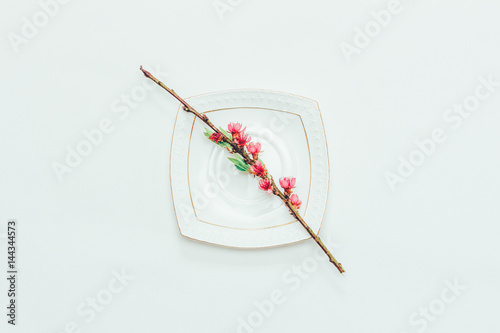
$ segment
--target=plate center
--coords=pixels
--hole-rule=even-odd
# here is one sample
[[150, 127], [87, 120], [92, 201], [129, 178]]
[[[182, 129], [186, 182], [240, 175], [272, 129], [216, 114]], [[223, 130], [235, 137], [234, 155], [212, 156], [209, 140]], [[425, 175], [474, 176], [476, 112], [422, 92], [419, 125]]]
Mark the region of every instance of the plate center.
[[[195, 121], [190, 140], [188, 172], [191, 199], [197, 219], [202, 222], [237, 229], [257, 229], [274, 227], [293, 222], [287, 210], [278, 198], [258, 188], [258, 179], [247, 173], [239, 172], [227, 158], [232, 156], [229, 152], [207, 140], [203, 133], [205, 124]], [[227, 126], [227, 122], [240, 122], [247, 126], [246, 132], [252, 137], [252, 141], [261, 143], [262, 149], [260, 156], [277, 184], [279, 177], [292, 176], [297, 178], [296, 192], [304, 203], [300, 213], [306, 214], [310, 185], [310, 155], [308, 141], [301, 118], [295, 114], [283, 111], [257, 108], [233, 108], [207, 112], [213, 123]]]

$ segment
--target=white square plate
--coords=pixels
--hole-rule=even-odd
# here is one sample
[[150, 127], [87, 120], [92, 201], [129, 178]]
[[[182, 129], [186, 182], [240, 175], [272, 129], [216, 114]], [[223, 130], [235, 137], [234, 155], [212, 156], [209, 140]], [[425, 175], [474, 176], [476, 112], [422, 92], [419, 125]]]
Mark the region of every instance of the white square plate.
[[[259, 248], [293, 243], [310, 238], [299, 222], [295, 221], [287, 209], [279, 199], [258, 188], [258, 180], [251, 175], [239, 172], [227, 158], [231, 155], [224, 149], [208, 140], [203, 133], [206, 126], [202, 121], [179, 108], [174, 129], [171, 149], [170, 164], [171, 188], [177, 220], [181, 234], [186, 237], [218, 245], [246, 248]], [[248, 127], [246, 132], [252, 137], [252, 141], [260, 142], [263, 150], [259, 156], [277, 183], [280, 177], [291, 176], [298, 178], [295, 192], [303, 202], [300, 212], [312, 229], [317, 233], [320, 229], [326, 205], [329, 182], [329, 166], [326, 139], [318, 104], [313, 100], [286, 93], [262, 90], [233, 90], [200, 95], [187, 100], [195, 109], [208, 115], [213, 123], [226, 129], [229, 122], [239, 122]]]

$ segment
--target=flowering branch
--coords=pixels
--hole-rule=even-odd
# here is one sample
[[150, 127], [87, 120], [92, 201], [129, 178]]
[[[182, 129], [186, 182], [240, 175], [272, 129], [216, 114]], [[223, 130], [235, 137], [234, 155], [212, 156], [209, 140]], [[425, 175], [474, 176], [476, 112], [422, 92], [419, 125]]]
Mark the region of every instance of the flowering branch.
[[245, 128], [239, 123], [230, 123], [228, 126], [228, 131], [214, 126], [206, 115], [197, 111], [192, 107], [173, 90], [169, 88], [141, 66], [140, 68], [146, 77], [153, 81], [168, 92], [183, 105], [183, 110], [193, 114], [210, 127], [211, 131], [207, 129], [204, 134], [212, 141], [222, 147], [226, 148], [235, 157], [228, 159], [234, 163], [237, 169], [244, 172], [248, 172], [259, 178], [259, 188], [279, 197], [288, 208], [292, 216], [301, 223], [301, 224], [329, 258], [330, 262], [338, 269], [340, 273], [344, 273], [343, 267], [333, 256], [316, 233], [312, 230], [298, 212], [302, 202], [296, 194], [292, 194], [296, 182], [296, 178], [286, 177], [280, 178], [279, 182], [284, 191], [280, 191], [273, 178], [268, 172], [264, 164], [258, 157], [261, 150], [261, 144], [257, 143], [251, 142], [251, 137], [244, 132]]

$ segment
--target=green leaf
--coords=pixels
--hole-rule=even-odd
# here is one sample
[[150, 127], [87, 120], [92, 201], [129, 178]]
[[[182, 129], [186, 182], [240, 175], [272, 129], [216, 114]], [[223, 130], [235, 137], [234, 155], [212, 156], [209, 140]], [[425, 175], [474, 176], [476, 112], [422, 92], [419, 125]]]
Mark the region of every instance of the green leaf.
[[226, 142], [222, 141], [221, 141], [217, 143], [219, 146], [226, 148], [231, 148], [231, 145]]
[[212, 133], [213, 135], [213, 132], [208, 130], [206, 127], [205, 130], [204, 134], [208, 139]]
[[232, 135], [231, 135], [225, 130], [221, 127], [219, 127], [220, 131], [229, 139], [232, 141], [233, 140]]
[[242, 157], [238, 154], [234, 155], [237, 160], [244, 164], [246, 164], [246, 163]]
[[228, 157], [228, 159], [234, 164], [238, 170], [245, 172], [249, 170], [250, 168], [250, 166], [245, 163], [240, 156], [236, 155], [234, 155], [238, 158], [234, 158]]
[[250, 169], [248, 168], [243, 168], [237, 165], [235, 165], [238, 170], [244, 172], [246, 172]]
[[228, 157], [228, 159], [236, 165], [239, 165], [242, 166], [246, 164], [240, 160], [236, 158], [234, 158]]

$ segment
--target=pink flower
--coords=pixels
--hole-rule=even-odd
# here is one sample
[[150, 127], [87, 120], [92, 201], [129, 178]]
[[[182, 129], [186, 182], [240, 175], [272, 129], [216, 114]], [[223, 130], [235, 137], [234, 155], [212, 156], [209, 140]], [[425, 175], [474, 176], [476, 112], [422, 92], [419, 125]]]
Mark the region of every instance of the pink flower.
[[252, 155], [255, 160], [258, 159], [258, 155], [261, 149], [261, 145], [260, 143], [256, 143], [250, 142], [247, 147], [247, 151]]
[[262, 190], [266, 191], [271, 194], [273, 193], [273, 189], [270, 181], [268, 178], [264, 178], [259, 180], [259, 188]]
[[296, 179], [297, 178], [289, 177], [283, 177], [279, 179], [279, 180], [281, 187], [285, 190], [285, 194], [289, 195], [292, 191], [291, 190], [295, 187]]
[[243, 128], [241, 123], [229, 123], [228, 126], [228, 130], [233, 136], [234, 138], [235, 134], [237, 136], [247, 128]]
[[302, 203], [302, 202], [296, 194], [292, 194], [289, 200], [291, 204], [296, 208], [294, 209], [299, 209]]
[[252, 141], [251, 140], [251, 137], [246, 134], [242, 132], [235, 138], [236, 143], [241, 146], [246, 146], [248, 142]]
[[215, 132], [213, 133], [209, 136], [209, 138], [210, 140], [216, 143], [217, 143], [222, 140], [222, 136], [219, 133]]
[[263, 164], [259, 161], [257, 162], [251, 166], [251, 173], [252, 173], [260, 177], [265, 176], [266, 172], [266, 170]]

